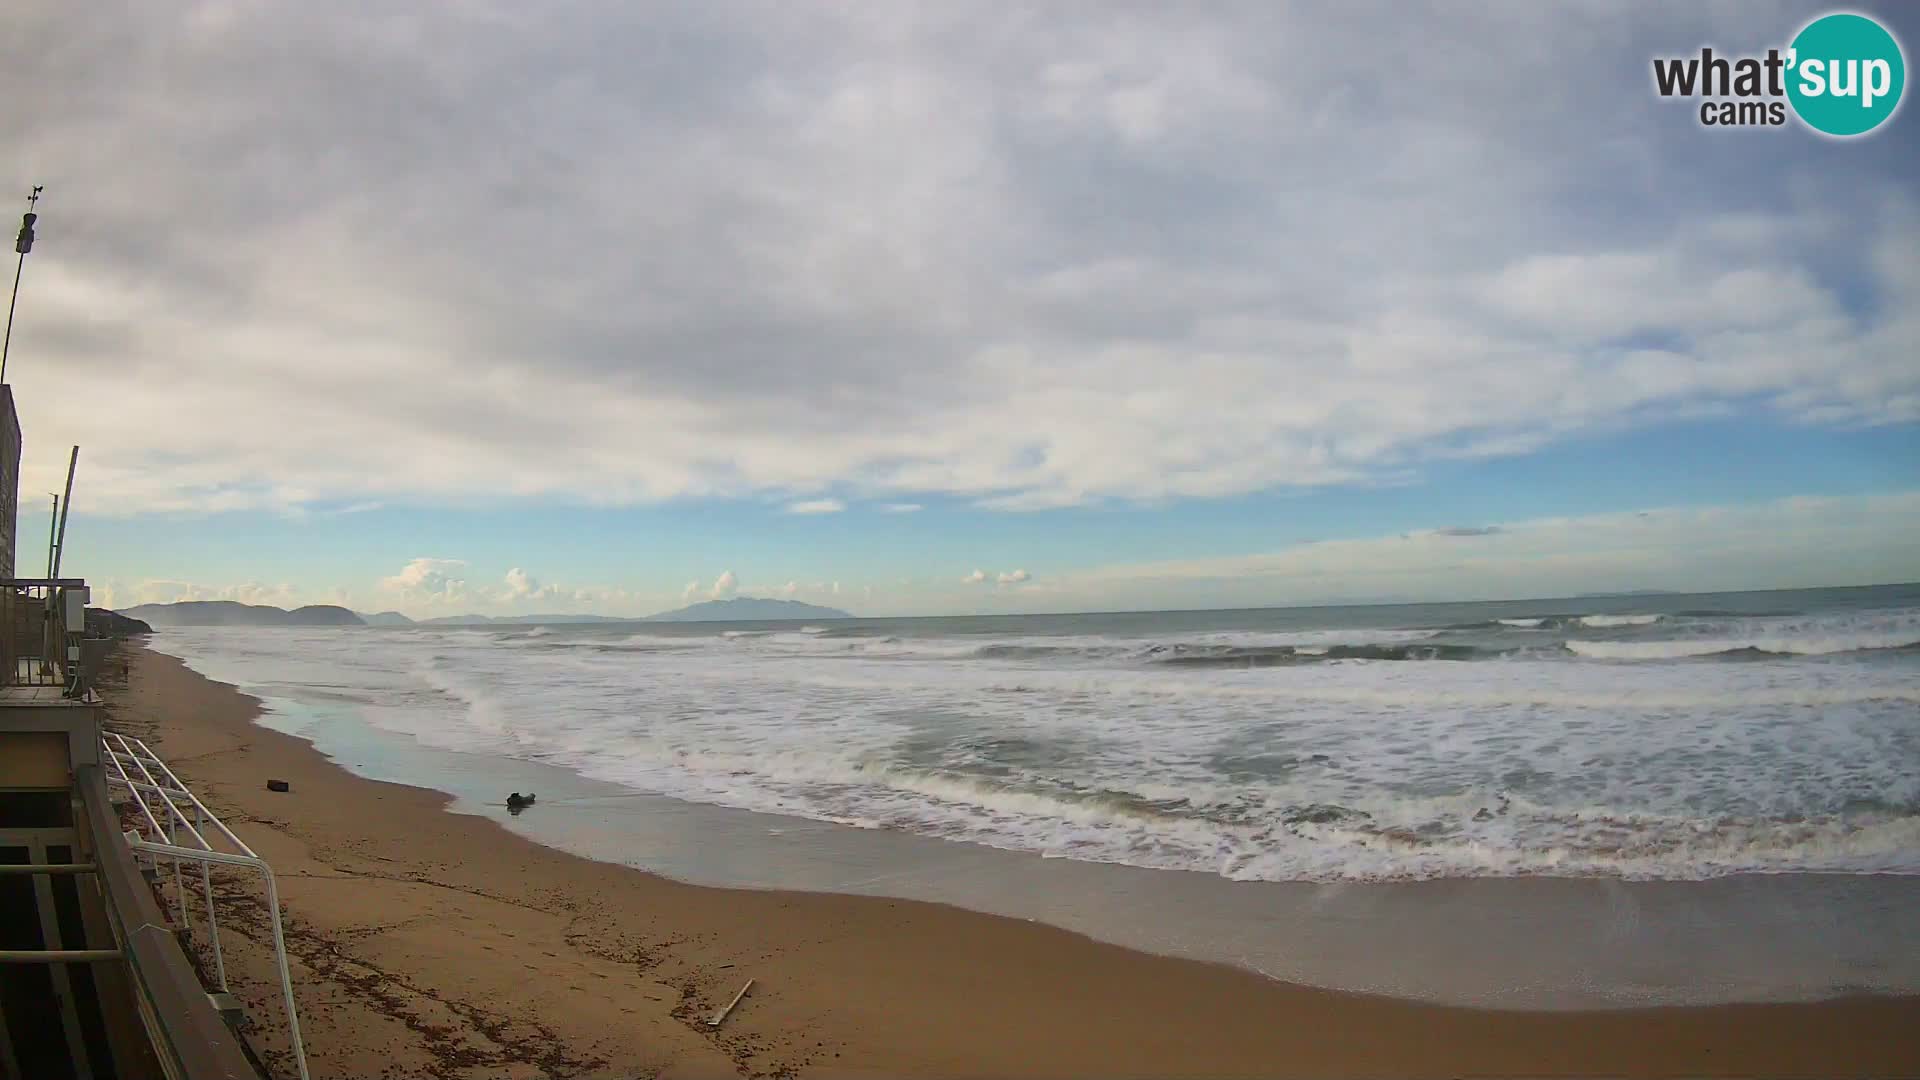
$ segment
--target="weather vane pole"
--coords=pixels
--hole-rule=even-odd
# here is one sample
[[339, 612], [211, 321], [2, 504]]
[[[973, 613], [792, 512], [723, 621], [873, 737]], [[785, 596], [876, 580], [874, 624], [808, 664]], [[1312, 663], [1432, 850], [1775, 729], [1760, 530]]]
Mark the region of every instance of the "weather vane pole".
[[5, 384], [5, 369], [7, 354], [10, 349], [11, 332], [25, 255], [30, 252], [35, 238], [34, 229], [37, 218], [35, 207], [45, 185], [35, 185], [30, 192], [27, 211], [23, 216], [22, 224], [16, 240], [16, 251], [18, 255], [15, 279], [10, 300], [4, 339], [0, 339], [0, 384]]

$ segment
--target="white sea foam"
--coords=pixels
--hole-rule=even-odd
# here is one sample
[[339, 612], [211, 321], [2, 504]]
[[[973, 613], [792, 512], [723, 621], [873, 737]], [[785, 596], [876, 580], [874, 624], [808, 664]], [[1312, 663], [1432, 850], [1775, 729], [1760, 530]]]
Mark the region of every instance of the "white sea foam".
[[1568, 641], [1565, 647], [1577, 655], [1594, 659], [1617, 660], [1650, 660], [1698, 657], [1749, 651], [1787, 655], [1817, 656], [1865, 650], [1898, 648], [1920, 643], [1906, 635], [1854, 635], [1834, 638], [1771, 638], [1687, 639], [1641, 642]]
[[1624, 615], [1590, 615], [1581, 617], [1578, 621], [1585, 626], [1597, 628], [1607, 628], [1650, 625], [1662, 620], [1663, 616], [1658, 614], [1626, 614]]
[[1516, 618], [1514, 619], [1501, 619], [1495, 620], [1501, 625], [1523, 629], [1534, 629], [1541, 628], [1548, 620], [1544, 618]]
[[[1920, 656], [1893, 648], [1920, 640], [1920, 610], [1751, 618], [1691, 617], [1523, 635], [1537, 646], [1490, 662], [1332, 661], [1249, 669], [1164, 665], [1166, 650], [1291, 649], [1308, 658], [1345, 645], [1456, 641], [1430, 628], [1079, 634], [842, 635], [795, 630], [572, 628], [515, 649], [527, 635], [506, 629], [402, 635], [317, 631], [166, 630], [159, 644], [213, 675], [270, 693], [359, 708], [372, 723], [436, 747], [540, 759], [596, 778], [687, 800], [916, 833], [1062, 857], [1204, 871], [1236, 878], [1333, 880], [1528, 873], [1694, 878], [1741, 871], [1920, 872]], [[1726, 662], [1693, 658], [1736, 650], [1763, 650]], [[1498, 651], [1496, 628], [1466, 636]]]

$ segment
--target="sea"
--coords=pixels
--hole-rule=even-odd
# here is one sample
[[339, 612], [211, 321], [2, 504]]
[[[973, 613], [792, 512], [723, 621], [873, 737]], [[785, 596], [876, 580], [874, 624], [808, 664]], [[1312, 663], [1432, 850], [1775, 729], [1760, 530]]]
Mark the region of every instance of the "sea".
[[[1406, 992], [1381, 973], [1301, 958], [1338, 955], [1341, 933], [1376, 940], [1392, 913], [1328, 929], [1326, 896], [1380, 896], [1487, 897], [1485, 881], [1530, 881], [1583, 934], [1586, 917], [1618, 920], [1622, 896], [1678, 898], [1681, 926], [1638, 930], [1645, 949], [1744, 905], [1777, 921], [1855, 911], [1850, 945], [1823, 931], [1787, 959], [1756, 954], [1748, 984], [1643, 968], [1595, 981], [1620, 928], [1533, 982], [1547, 1003], [1802, 997], [1860, 989], [1920, 990], [1920, 970], [1886, 968], [1885, 947], [1920, 940], [1920, 584], [1881, 587], [1438, 604], [1022, 616], [826, 620], [810, 623], [624, 623], [301, 629], [163, 628], [153, 645], [265, 699], [271, 713], [359, 771], [387, 779], [437, 755], [521, 765], [547, 781], [538, 808], [552, 822], [569, 802], [604, 809], [624, 793], [651, 800], [653, 824], [691, 806], [706, 872], [716, 837], [778, 836], [816, 826], [822, 835], [888, 837], [856, 859], [880, 881], [894, 862], [923, 869], [943, 851], [1017, 854], [1016, 862], [968, 854], [993, 877], [1079, 866], [1046, 880], [1106, 894], [1145, 881], [1181, 881], [1103, 923], [1037, 884], [985, 894], [924, 872], [893, 892], [1059, 921], [1104, 936], [1351, 988]], [[642, 842], [601, 820], [593, 853], [674, 872], [626, 849]], [[728, 863], [720, 884], [835, 886], [806, 874], [742, 873]], [[1323, 935], [1318, 954], [1274, 929], [1279, 912]], [[1183, 937], [1196, 903], [1237, 914]], [[1724, 927], [1729, 953], [1754, 947], [1752, 925]], [[753, 866], [805, 865], [790, 851], [738, 860]], [[1425, 997], [1487, 1001], [1423, 984]], [[1715, 893], [1670, 884], [1739, 881]]]

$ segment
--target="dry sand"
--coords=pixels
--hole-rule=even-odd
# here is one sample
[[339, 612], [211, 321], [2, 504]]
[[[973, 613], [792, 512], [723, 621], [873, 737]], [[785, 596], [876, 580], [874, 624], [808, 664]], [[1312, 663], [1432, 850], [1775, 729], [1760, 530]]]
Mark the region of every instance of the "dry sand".
[[[128, 686], [107, 691], [112, 726], [147, 739], [278, 872], [306, 1044], [315, 1077], [1095, 1076], [1920, 1076], [1920, 998], [1869, 998], [1811, 1003], [1540, 1014], [1441, 1007], [1285, 985], [1236, 969], [1133, 952], [1051, 927], [930, 904], [863, 897], [698, 887], [544, 848], [481, 818], [447, 813], [444, 794], [361, 779], [333, 765], [304, 741], [253, 725], [259, 702], [162, 654], [130, 646]], [[264, 910], [245, 874], [228, 873], [219, 882], [230, 973], [276, 1072], [292, 1076], [267, 957]], [[718, 1031], [704, 1023], [751, 976], [754, 989]], [[290, 793], [267, 792], [268, 777], [289, 780]]]

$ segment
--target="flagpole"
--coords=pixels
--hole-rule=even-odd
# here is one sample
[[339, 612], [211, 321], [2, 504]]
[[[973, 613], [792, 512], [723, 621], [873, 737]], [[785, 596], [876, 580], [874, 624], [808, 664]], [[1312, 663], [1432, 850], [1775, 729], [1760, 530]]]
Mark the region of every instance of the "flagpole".
[[4, 384], [6, 359], [10, 348], [11, 331], [24, 263], [24, 256], [30, 252], [34, 239], [34, 225], [37, 219], [34, 207], [45, 186], [37, 185], [32, 188], [28, 202], [28, 211], [24, 214], [22, 225], [16, 243], [17, 259], [15, 279], [12, 288], [4, 338], [0, 340], [0, 384]]

